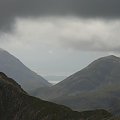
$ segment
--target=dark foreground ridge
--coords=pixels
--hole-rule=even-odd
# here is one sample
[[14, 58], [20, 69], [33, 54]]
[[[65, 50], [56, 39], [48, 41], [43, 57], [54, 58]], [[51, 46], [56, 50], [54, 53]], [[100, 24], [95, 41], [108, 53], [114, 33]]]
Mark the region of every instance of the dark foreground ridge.
[[20, 85], [19, 85], [12, 79], [7, 77], [4, 73], [0, 73], [0, 120], [88, 120], [89, 117], [89, 120], [101, 120], [104, 118], [110, 118], [112, 115], [108, 112], [104, 110], [99, 110], [83, 112], [77, 112], [73, 111], [69, 108], [62, 105], [58, 105], [50, 102], [44, 101], [34, 97], [30, 96], [22, 89]]

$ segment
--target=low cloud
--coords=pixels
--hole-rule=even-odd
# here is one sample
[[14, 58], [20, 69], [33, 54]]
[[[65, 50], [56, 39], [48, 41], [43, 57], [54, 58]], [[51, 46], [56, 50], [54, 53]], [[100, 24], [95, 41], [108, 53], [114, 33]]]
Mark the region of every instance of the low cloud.
[[71, 17], [55, 18], [57, 17], [44, 17], [44, 18], [32, 20], [28, 19], [18, 19], [17, 21], [16, 28], [16, 32], [13, 34], [8, 34], [4, 36], [3, 35], [2, 41], [3, 39], [4, 43], [3, 47], [8, 46], [12, 48], [13, 50], [15, 47], [16, 51], [18, 49], [39, 49], [43, 49], [47, 51], [51, 51], [53, 49], [65, 49], [69, 50], [86, 51], [114, 52], [120, 52], [120, 42], [119, 38], [120, 28], [120, 20], [113, 20], [109, 21], [96, 19], [82, 19]]
[[69, 23], [66, 22], [66, 26], [67, 25], [63, 31], [63, 32], [60, 42], [61, 40], [61, 43], [64, 47], [65, 48], [82, 51], [97, 51], [116, 52], [120, 52], [120, 42], [119, 38], [120, 28], [120, 21], [118, 20], [115, 21], [115, 20], [107, 22], [108, 21], [103, 20], [95, 19], [97, 20], [92, 19], [86, 20], [79, 20], [79, 18], [77, 22], [77, 20]]

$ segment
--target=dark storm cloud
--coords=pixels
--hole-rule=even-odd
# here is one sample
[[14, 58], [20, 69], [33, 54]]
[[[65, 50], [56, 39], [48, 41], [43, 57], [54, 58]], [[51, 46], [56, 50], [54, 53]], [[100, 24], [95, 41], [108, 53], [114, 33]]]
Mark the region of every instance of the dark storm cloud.
[[71, 15], [83, 17], [100, 17], [105, 18], [103, 17], [110, 18], [119, 18], [120, 16], [120, 1], [118, 0], [0, 0], [0, 30], [9, 30], [13, 21], [16, 17], [38, 17], [42, 15], [48, 16], [55, 15], [62, 15], [60, 16], [67, 15]]

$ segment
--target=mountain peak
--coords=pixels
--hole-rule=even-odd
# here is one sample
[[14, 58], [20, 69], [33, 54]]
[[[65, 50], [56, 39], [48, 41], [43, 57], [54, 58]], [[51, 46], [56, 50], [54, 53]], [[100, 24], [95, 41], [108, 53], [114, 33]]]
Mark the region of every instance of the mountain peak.
[[114, 59], [120, 59], [120, 58], [114, 55], [110, 55], [103, 58]]
[[109, 62], [112, 66], [113, 63], [119, 63], [120, 62], [120, 58], [114, 55], [110, 55], [108, 56], [102, 57], [92, 62], [89, 66], [89, 67], [94, 66], [96, 65], [97, 67], [100, 63], [101, 64], [103, 65], [103, 64], [107, 65]]
[[2, 72], [0, 72], [0, 77], [2, 77], [6, 78], [7, 76]]

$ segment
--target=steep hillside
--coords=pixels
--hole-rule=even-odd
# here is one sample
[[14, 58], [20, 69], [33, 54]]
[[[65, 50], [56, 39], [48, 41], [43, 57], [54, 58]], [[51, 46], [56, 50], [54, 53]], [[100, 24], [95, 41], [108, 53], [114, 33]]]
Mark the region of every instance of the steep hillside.
[[45, 101], [43, 101], [39, 99], [28, 95], [13, 79], [7, 77], [4, 73], [0, 73], [0, 120], [88, 120], [89, 117], [89, 120], [101, 120], [103, 119], [112, 117], [112, 115], [108, 112], [104, 110], [100, 109], [102, 110], [88, 111], [79, 113], [79, 112], [72, 111], [71, 109], [61, 105], [59, 105]]
[[13, 78], [21, 85], [22, 85], [23, 88], [28, 91], [34, 89], [38, 88], [39, 87], [45, 87], [51, 85], [51, 84], [47, 82], [44, 78], [38, 75], [34, 72], [32, 71], [28, 68], [19, 60], [12, 55], [7, 52], [7, 51], [0, 49], [0, 71], [3, 72], [12, 78]]
[[101, 58], [95, 61], [85, 68], [78, 72], [72, 75], [66, 79], [54, 86], [49, 88], [50, 89], [42, 89], [44, 90], [34, 92], [35, 95], [40, 97], [41, 98], [49, 100], [54, 102], [63, 104], [68, 106], [76, 110], [86, 110], [100, 108], [104, 108], [110, 110], [114, 113], [120, 113], [120, 87], [119, 89], [120, 81], [120, 58], [117, 57], [112, 55], [113, 56], [109, 56]]

